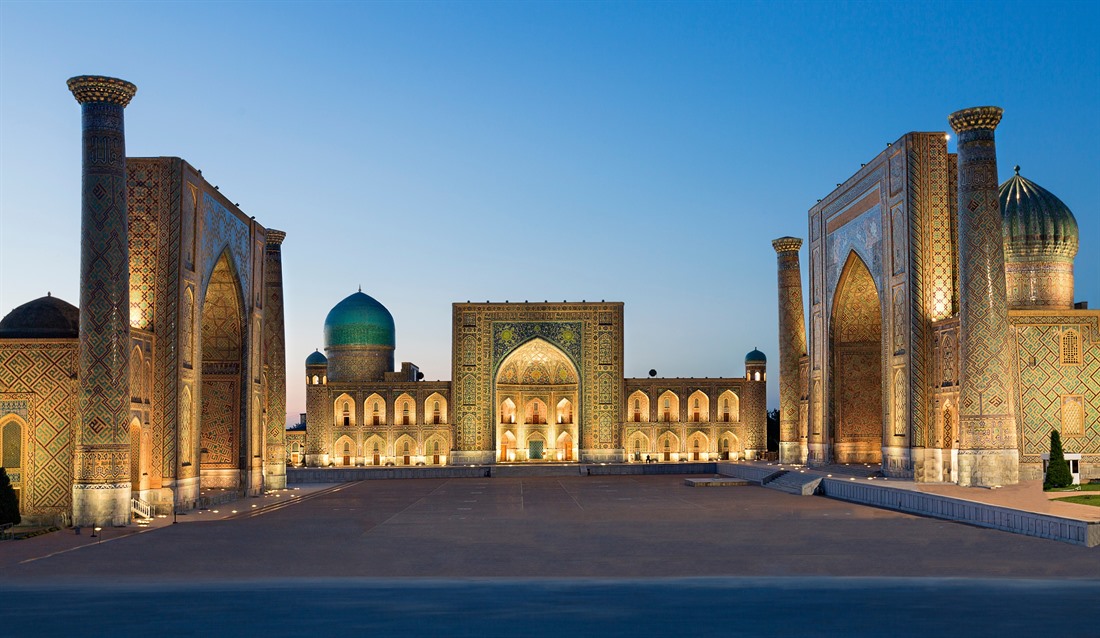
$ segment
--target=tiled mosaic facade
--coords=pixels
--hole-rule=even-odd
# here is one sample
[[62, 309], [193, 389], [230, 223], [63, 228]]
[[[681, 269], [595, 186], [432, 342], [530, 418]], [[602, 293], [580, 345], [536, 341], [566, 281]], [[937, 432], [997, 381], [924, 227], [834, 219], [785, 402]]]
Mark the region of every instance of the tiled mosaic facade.
[[958, 135], [959, 248], [960, 306], [959, 484], [988, 486], [1015, 483], [1018, 479], [1018, 455], [1015, 418], [1012, 401], [1013, 389], [1003, 246], [1002, 220], [998, 200], [998, 183], [994, 130], [1001, 118], [1002, 110], [996, 107], [979, 107], [953, 113], [949, 121]]
[[[1015, 483], [1018, 455], [1022, 477], [1038, 477], [1051, 428], [1061, 428], [1082, 455], [1083, 475], [1100, 473], [1100, 452], [1093, 447], [1099, 377], [1095, 340], [1070, 338], [1078, 363], [1064, 363], [1061, 338], [1071, 326], [1080, 326], [1080, 335], [1095, 334], [1096, 311], [1070, 309], [1067, 301], [1057, 310], [1012, 310], [1004, 295], [1004, 264], [992, 129], [1001, 111], [982, 109], [956, 116], [963, 156], [957, 168], [943, 133], [911, 133], [896, 141], [809, 211], [810, 300], [808, 364], [799, 385], [808, 407], [808, 463], [823, 464], [845, 460], [844, 439], [861, 407], [873, 406], [874, 415], [864, 415], [872, 429], [865, 432], [878, 449], [875, 459], [888, 475], [975, 486]], [[980, 262], [999, 264], [991, 283], [974, 270]], [[865, 360], [850, 345], [861, 334]], [[865, 276], [848, 277], [856, 262]], [[1059, 291], [1059, 299], [1072, 299], [1072, 292]], [[882, 379], [878, 388], [867, 379]]]
[[801, 463], [805, 461], [807, 438], [805, 423], [801, 416], [801, 406], [802, 390], [800, 364], [807, 351], [803, 297], [798, 252], [802, 242], [801, 238], [783, 237], [771, 242], [777, 253], [778, 266], [779, 330], [780, 380], [780, 428], [779, 461], [786, 463]]
[[[405, 363], [402, 369], [371, 380], [333, 380], [324, 360], [306, 365], [308, 427], [304, 437], [304, 463], [311, 465], [380, 465], [562, 461], [653, 461], [754, 457], [766, 450], [765, 362], [746, 364], [747, 377], [722, 379], [622, 379], [623, 311], [622, 303], [581, 303], [458, 303], [453, 306], [452, 381], [415, 381], [416, 367]], [[675, 412], [660, 409], [666, 399], [677, 406]]]
[[[58, 521], [75, 512], [75, 523], [128, 522], [130, 495], [150, 501], [160, 511], [193, 506], [203, 485], [203, 448], [210, 465], [226, 465], [225, 472], [206, 475], [206, 485], [232, 483], [231, 487], [258, 492], [263, 486], [263, 420], [266, 383], [285, 388], [282, 371], [270, 358], [282, 356], [282, 324], [266, 332], [272, 353], [264, 357], [265, 229], [242, 213], [193, 168], [179, 158], [125, 158], [122, 143], [122, 105], [85, 102], [85, 230], [82, 234], [82, 290], [80, 343], [38, 339], [0, 341], [0, 424], [19, 421], [26, 462], [19, 469], [20, 507], [29, 520]], [[71, 85], [78, 98], [132, 95], [132, 86], [77, 77]], [[231, 325], [215, 300], [207, 316], [208, 284], [215, 279], [214, 297], [233, 296], [238, 319]], [[84, 484], [102, 506], [89, 515], [79, 502]], [[204, 398], [204, 376], [221, 383]], [[280, 278], [265, 289], [281, 298]], [[210, 398], [217, 399], [229, 410], [209, 410]], [[281, 446], [281, 422], [270, 440]], [[203, 341], [211, 342], [210, 353], [203, 353]], [[213, 276], [217, 264], [222, 264], [222, 275]], [[275, 453], [281, 466], [282, 447]]]
[[81, 213], [80, 332], [78, 408], [81, 423], [75, 434], [73, 473], [74, 520], [86, 526], [98, 522], [123, 523], [129, 520], [129, 442], [128, 423], [130, 292], [124, 109], [136, 91], [135, 85], [117, 79], [100, 77], [75, 77], [67, 83], [82, 108], [83, 147]]

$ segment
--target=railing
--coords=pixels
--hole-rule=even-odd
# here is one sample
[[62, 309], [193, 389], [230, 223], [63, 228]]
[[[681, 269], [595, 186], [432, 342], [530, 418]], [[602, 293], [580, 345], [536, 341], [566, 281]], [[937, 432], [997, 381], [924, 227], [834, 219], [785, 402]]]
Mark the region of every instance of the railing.
[[14, 538], [14, 533], [13, 535], [12, 529], [14, 525], [13, 523], [5, 523], [0, 525], [0, 540], [10, 540]]
[[131, 511], [147, 519], [153, 519], [153, 508], [151, 504], [139, 498], [131, 498]]

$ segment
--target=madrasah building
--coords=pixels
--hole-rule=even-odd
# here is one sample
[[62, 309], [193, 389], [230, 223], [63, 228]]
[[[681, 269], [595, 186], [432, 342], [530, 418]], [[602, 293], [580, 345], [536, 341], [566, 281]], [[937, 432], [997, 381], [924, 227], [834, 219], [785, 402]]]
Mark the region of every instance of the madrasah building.
[[994, 130], [1003, 115], [999, 107], [978, 107], [953, 113], [948, 120], [957, 138], [957, 154], [948, 153], [946, 133], [909, 133], [891, 144], [809, 210], [808, 340], [799, 261], [800, 238], [775, 239], [779, 273], [780, 461], [818, 466], [836, 463], [881, 464], [885, 475], [969, 486], [998, 486], [1042, 477], [1052, 429], [1058, 431], [1075, 477], [1100, 479], [1100, 312], [1074, 300], [1074, 261], [1079, 241], [1077, 221], [1064, 202], [1016, 171], [1013, 177], [998, 186]]
[[137, 90], [133, 84], [115, 78], [82, 76], [67, 82], [82, 109], [81, 267], [79, 308], [48, 294], [12, 310], [0, 322], [0, 460], [16, 490], [21, 514], [28, 522], [123, 526], [135, 511], [147, 516], [195, 507], [204, 491], [215, 488], [256, 495], [265, 489], [285, 487], [285, 356], [280, 246], [285, 234], [259, 225], [183, 159], [172, 157], [126, 158], [123, 111]]
[[581, 462], [669, 462], [759, 458], [766, 450], [766, 357], [755, 349], [746, 356], [744, 378], [623, 378], [623, 304], [615, 302], [453, 303], [451, 381], [423, 381], [417, 366], [407, 362], [394, 372], [395, 323], [388, 309], [361, 290], [338, 302], [324, 321], [324, 353], [316, 351], [304, 360], [307, 398], [306, 429], [287, 433], [289, 463], [311, 466], [361, 466]]

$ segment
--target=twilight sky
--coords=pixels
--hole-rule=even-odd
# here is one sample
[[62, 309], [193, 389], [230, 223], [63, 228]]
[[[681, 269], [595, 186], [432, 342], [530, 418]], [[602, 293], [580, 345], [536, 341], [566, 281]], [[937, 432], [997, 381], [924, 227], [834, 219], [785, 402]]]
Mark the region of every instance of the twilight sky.
[[[80, 188], [80, 110], [64, 82], [78, 74], [114, 75], [140, 87], [126, 113], [128, 156], [182, 156], [258, 222], [284, 231], [289, 415], [304, 411], [303, 359], [322, 344], [322, 324], [329, 309], [359, 286], [390, 309], [397, 326], [396, 360], [416, 362], [429, 380], [450, 378], [451, 303], [455, 301], [613, 300], [626, 302], [626, 376], [741, 376], [744, 354], [758, 345], [778, 367], [775, 255], [769, 241], [783, 235], [807, 236], [807, 209], [906, 131], [946, 131], [949, 112], [990, 103], [1006, 109], [997, 136], [1001, 180], [1019, 163], [1023, 174], [1060, 197], [1075, 212], [1081, 231], [1076, 298], [1100, 304], [1100, 3], [939, 2], [515, 3], [13, 2], [0, 1], [0, 315], [49, 291], [75, 305], [78, 299]], [[777, 373], [769, 380], [769, 406], [778, 407]]]

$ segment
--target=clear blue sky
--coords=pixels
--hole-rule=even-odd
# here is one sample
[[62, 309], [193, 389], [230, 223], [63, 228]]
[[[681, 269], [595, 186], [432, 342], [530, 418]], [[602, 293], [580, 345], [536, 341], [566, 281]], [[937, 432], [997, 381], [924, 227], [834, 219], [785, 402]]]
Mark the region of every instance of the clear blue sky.
[[[397, 325], [397, 360], [417, 362], [430, 380], [450, 378], [450, 303], [468, 300], [614, 300], [626, 302], [626, 375], [735, 376], [743, 374], [743, 355], [757, 345], [778, 365], [774, 237], [806, 234], [808, 208], [904, 132], [946, 130], [949, 112], [974, 105], [999, 104], [1006, 112], [997, 133], [1001, 179], [1010, 177], [1013, 165], [1068, 203], [1080, 223], [1083, 248], [1077, 259], [1077, 298], [1100, 305], [1100, 3], [935, 2], [795, 3], [172, 3], [0, 2], [0, 314], [48, 291], [75, 304], [78, 298], [80, 186], [80, 112], [64, 81], [77, 74], [114, 74], [140, 87], [126, 114], [129, 156], [182, 156], [263, 225], [288, 231], [285, 247], [290, 414], [305, 410], [301, 362], [321, 341], [326, 311], [359, 286], [390, 308]], [[777, 406], [777, 374], [770, 375], [769, 404]]]

